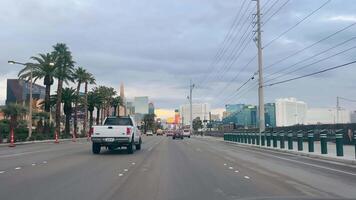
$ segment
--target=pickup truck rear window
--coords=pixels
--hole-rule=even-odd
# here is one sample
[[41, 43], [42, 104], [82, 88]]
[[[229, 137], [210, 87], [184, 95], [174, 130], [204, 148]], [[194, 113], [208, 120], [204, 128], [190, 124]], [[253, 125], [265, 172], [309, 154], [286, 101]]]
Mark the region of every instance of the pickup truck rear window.
[[124, 126], [133, 126], [132, 122], [130, 118], [107, 118], [104, 123], [104, 125], [117, 125], [121, 126], [119, 125]]

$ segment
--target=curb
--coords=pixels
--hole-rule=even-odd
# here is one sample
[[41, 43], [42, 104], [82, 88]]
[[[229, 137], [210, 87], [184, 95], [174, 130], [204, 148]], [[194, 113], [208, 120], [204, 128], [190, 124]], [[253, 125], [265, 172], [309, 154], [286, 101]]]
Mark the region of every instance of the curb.
[[[55, 140], [54, 139], [52, 140], [37, 140], [33, 141], [19, 142], [15, 143], [15, 145], [26, 145], [31, 144], [46, 143], [54, 143]], [[2, 143], [1, 145], [0, 143], [0, 147], [8, 147], [10, 143]], [[69, 141], [73, 140], [71, 138], [69, 139], [59, 139], [59, 142]], [[77, 138], [77, 140], [84, 140], [84, 139], [86, 140], [87, 138]]]
[[288, 154], [298, 155], [313, 158], [318, 158], [318, 159], [331, 161], [348, 164], [355, 165], [356, 165], [356, 160], [348, 160], [340, 158], [330, 157], [320, 155], [312, 154], [304, 152], [293, 151], [285, 149], [269, 148], [270, 147], [259, 146], [255, 146], [247, 144], [237, 143], [229, 141], [217, 140], [222, 142], [232, 144], [237, 146], [241, 146], [248, 147], [252, 149], [262, 149], [270, 151], [278, 152]]

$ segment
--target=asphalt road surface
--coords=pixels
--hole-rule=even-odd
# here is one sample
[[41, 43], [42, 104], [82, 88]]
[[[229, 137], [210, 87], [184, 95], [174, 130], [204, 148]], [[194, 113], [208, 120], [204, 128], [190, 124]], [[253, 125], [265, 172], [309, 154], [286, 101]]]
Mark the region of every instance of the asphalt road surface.
[[8, 200], [13, 199], [39, 200], [62, 199], [109, 199], [132, 200], [175, 200], [192, 199], [196, 200], [253, 199], [324, 199], [328, 198], [339, 199], [347, 198], [356, 199], [356, 167], [275, 152], [268, 152], [229, 144], [210, 138], [193, 137], [182, 140], [174, 140], [170, 137], [162, 136], [143, 137], [143, 148], [131, 155], [126, 154], [125, 150], [107, 151], [103, 149], [101, 155], [92, 155], [91, 150], [91, 144], [83, 140], [75, 143], [69, 142], [64, 142], [60, 144], [35, 144], [18, 146], [14, 148], [0, 147], [0, 199]]

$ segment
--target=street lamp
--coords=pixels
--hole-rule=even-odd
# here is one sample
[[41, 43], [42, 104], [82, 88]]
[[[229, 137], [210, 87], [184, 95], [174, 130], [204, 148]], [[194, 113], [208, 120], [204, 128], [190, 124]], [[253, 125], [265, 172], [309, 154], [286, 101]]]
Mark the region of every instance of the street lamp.
[[[30, 138], [32, 135], [32, 107], [33, 101], [32, 96], [33, 78], [33, 67], [32, 69], [33, 64], [31, 63], [23, 63], [10, 60], [10, 61], [7, 62], [10, 64], [17, 64], [25, 66], [29, 66], [30, 70], [30, 87], [29, 91], [30, 95], [29, 109], [29, 113], [28, 128], [29, 135], [27, 139], [31, 139]], [[53, 64], [54, 66], [54, 63]]]

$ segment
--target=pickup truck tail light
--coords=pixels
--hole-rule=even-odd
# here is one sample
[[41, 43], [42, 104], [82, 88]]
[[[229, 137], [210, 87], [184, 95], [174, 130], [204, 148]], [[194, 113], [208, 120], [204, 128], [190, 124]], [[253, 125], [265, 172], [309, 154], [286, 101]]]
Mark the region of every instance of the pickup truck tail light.
[[126, 133], [128, 135], [132, 134], [131, 133], [131, 128], [128, 128], [127, 126]]

